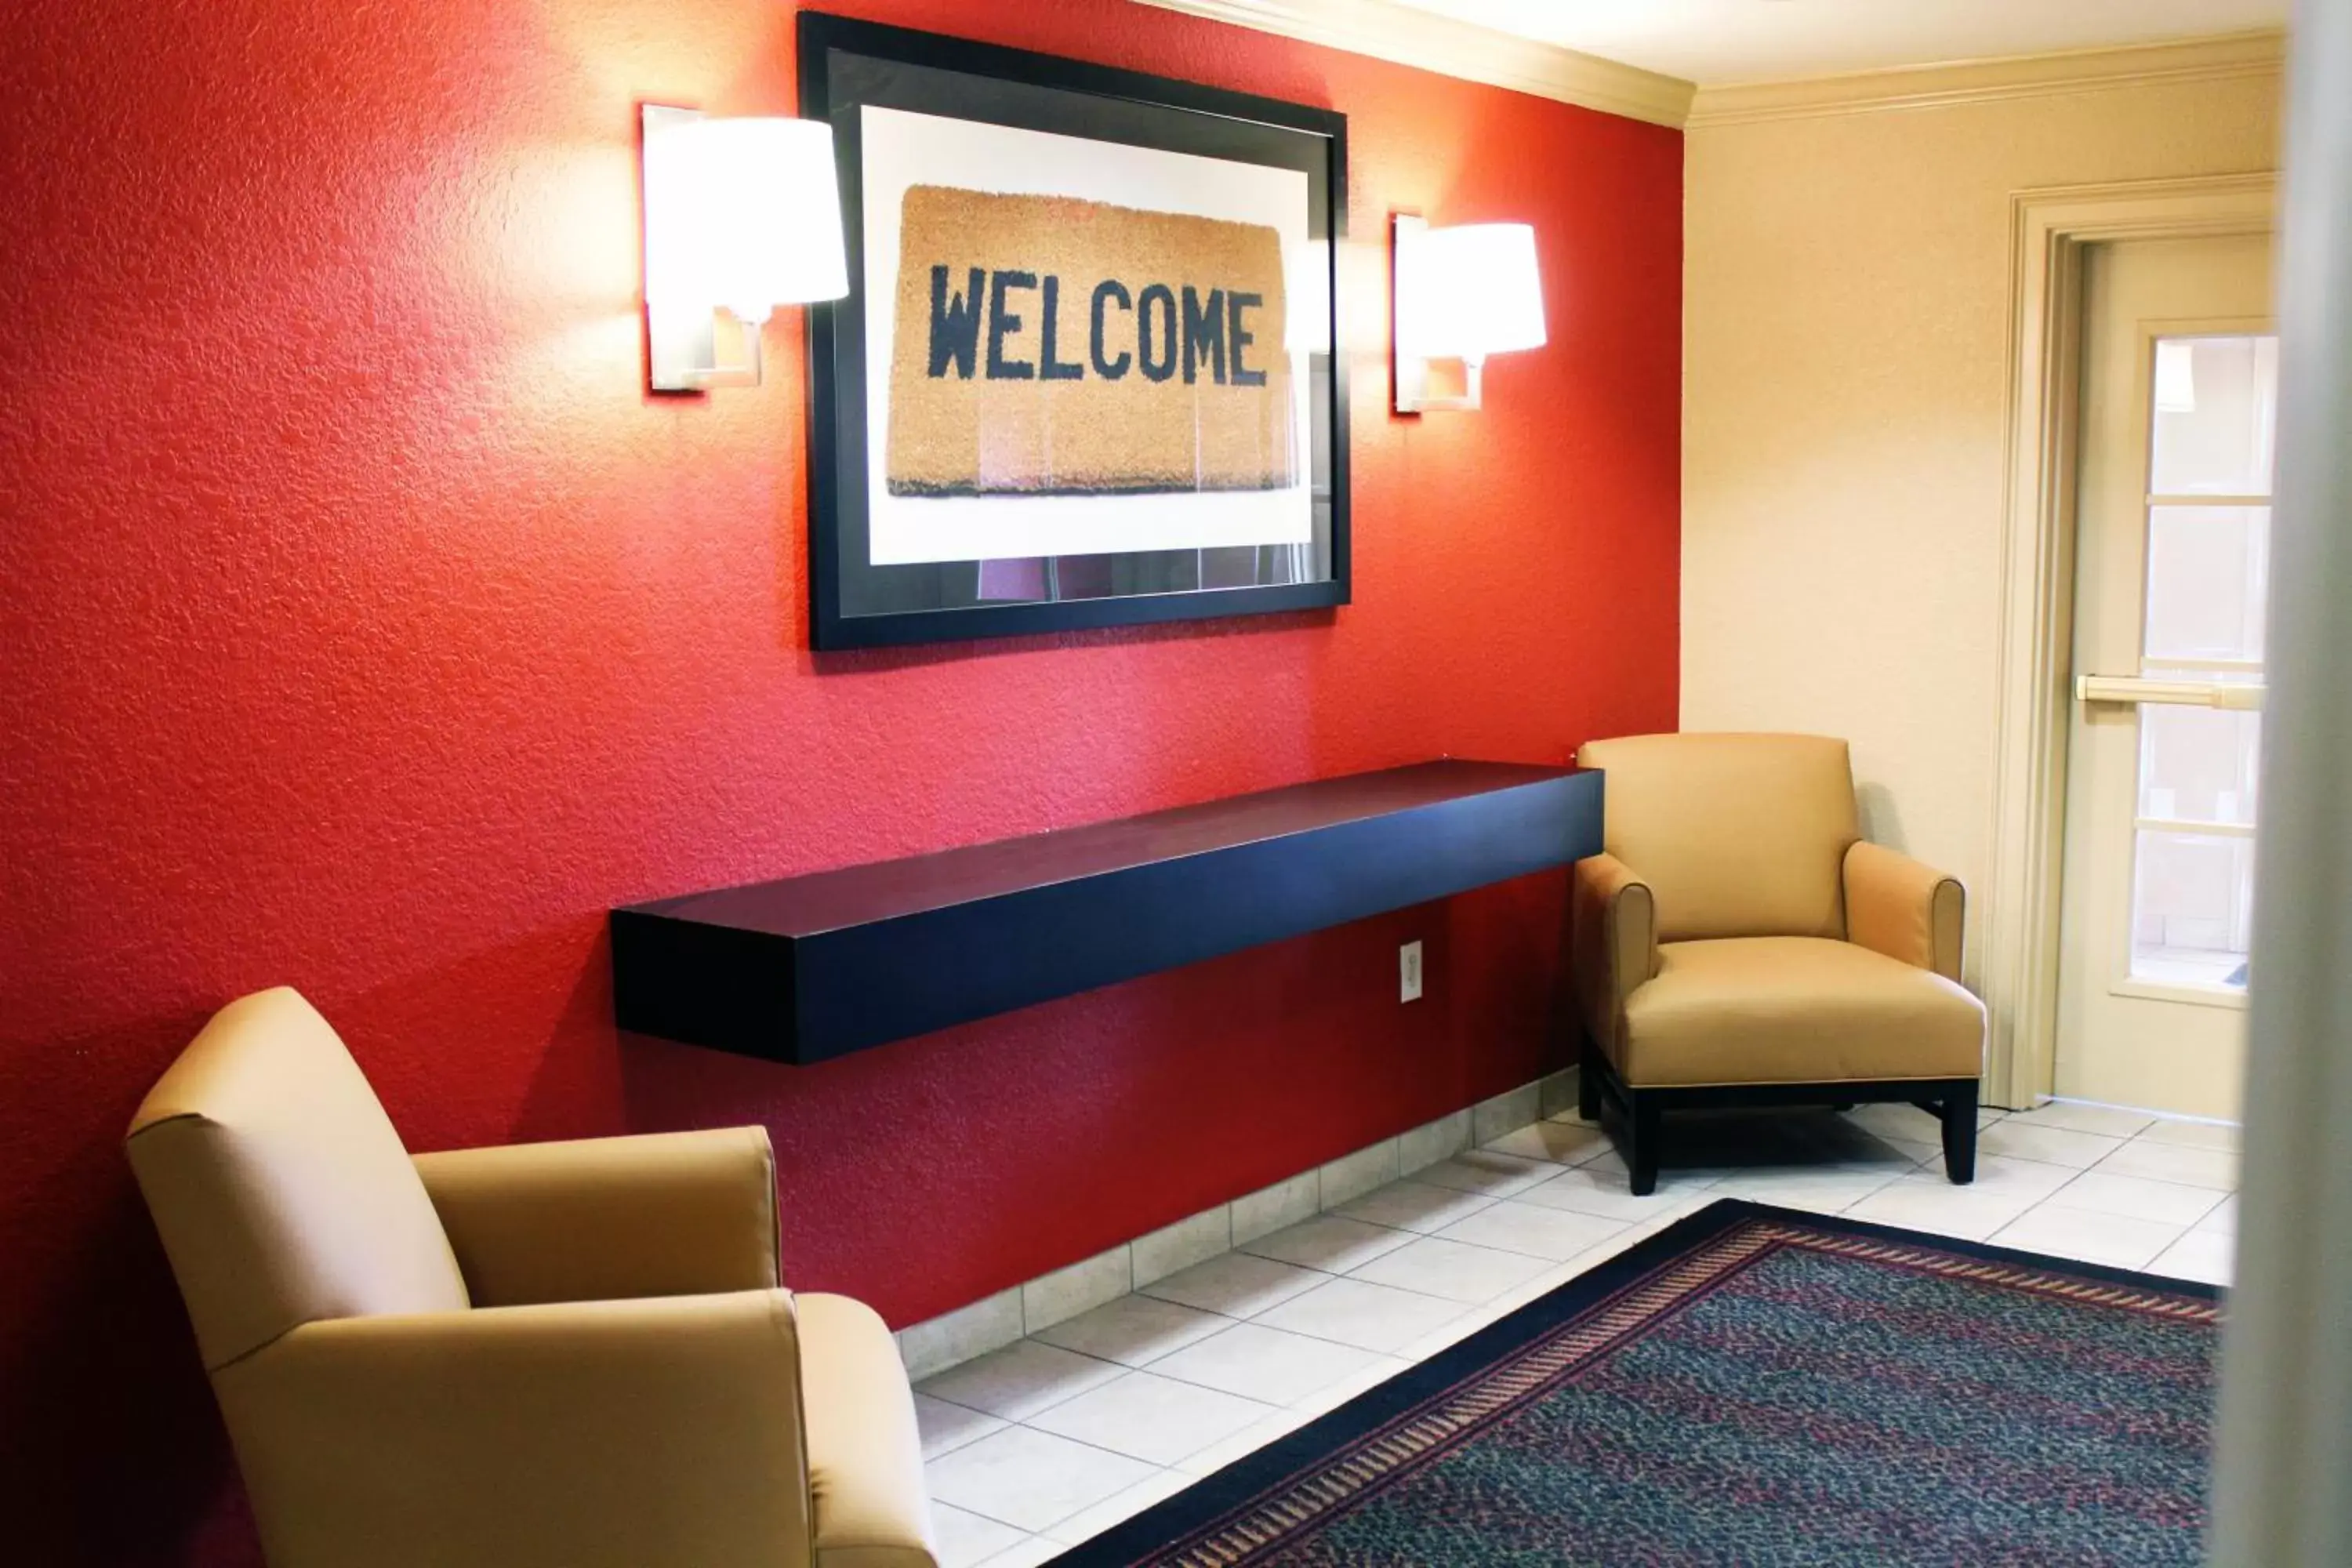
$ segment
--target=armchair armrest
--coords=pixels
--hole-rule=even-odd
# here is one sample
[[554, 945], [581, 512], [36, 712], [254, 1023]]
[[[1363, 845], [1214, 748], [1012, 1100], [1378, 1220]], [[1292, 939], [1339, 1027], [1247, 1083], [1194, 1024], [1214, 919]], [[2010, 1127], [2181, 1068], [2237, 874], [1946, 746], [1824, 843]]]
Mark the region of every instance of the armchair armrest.
[[491, 1307], [772, 1289], [780, 1282], [773, 1156], [764, 1130], [755, 1127], [509, 1146], [422, 1154], [414, 1161], [448, 1238], [475, 1305]]
[[855, 1299], [809, 1292], [794, 1297], [803, 1352], [802, 1404], [804, 1416], [814, 1541], [819, 1568], [937, 1568], [918, 1418], [896, 1342], [878, 1314]]
[[1891, 849], [1859, 840], [1849, 847], [1843, 865], [1848, 933], [1851, 942], [1958, 983], [1960, 978], [1965, 905], [1965, 891], [1959, 880]]
[[793, 1297], [782, 1289], [633, 1301], [562, 1304], [310, 1321], [216, 1373], [215, 1383], [275, 1563], [404, 1568], [806, 1568], [811, 1538]]
[[1580, 860], [1574, 868], [1571, 894], [1572, 967], [1582, 1015], [1594, 1043], [1615, 1060], [1625, 1005], [1634, 990], [1652, 977], [1657, 967], [1655, 902], [1652, 888], [1615, 857], [1604, 854]]

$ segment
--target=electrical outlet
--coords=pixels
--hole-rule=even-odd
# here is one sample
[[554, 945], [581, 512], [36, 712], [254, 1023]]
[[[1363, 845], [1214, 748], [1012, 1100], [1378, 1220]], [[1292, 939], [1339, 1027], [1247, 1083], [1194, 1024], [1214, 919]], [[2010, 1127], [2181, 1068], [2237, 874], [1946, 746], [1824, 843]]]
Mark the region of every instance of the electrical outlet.
[[1400, 946], [1400, 1003], [1408, 1003], [1421, 998], [1423, 993], [1423, 942], [1417, 939]]

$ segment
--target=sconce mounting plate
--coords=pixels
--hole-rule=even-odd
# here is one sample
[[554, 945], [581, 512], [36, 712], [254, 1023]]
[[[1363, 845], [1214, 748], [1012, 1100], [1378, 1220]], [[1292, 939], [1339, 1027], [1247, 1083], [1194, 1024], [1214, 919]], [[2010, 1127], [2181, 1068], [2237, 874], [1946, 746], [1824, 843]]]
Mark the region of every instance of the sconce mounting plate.
[[759, 327], [751, 324], [739, 327], [741, 359], [730, 364], [719, 362], [720, 325], [717, 310], [695, 300], [685, 276], [693, 258], [675, 248], [691, 243], [692, 174], [666, 155], [668, 134], [705, 119], [703, 110], [648, 103], [641, 105], [641, 167], [645, 227], [645, 267], [649, 387], [656, 393], [698, 392], [716, 386], [759, 384], [761, 377]]
[[1393, 342], [1394, 328], [1402, 314], [1407, 249], [1429, 226], [1425, 218], [1413, 213], [1396, 213], [1391, 218], [1391, 302], [1393, 407], [1398, 414], [1478, 410], [1481, 405], [1483, 363], [1475, 359], [1464, 361], [1464, 394], [1457, 395], [1433, 395], [1430, 392], [1430, 360], [1406, 353]]

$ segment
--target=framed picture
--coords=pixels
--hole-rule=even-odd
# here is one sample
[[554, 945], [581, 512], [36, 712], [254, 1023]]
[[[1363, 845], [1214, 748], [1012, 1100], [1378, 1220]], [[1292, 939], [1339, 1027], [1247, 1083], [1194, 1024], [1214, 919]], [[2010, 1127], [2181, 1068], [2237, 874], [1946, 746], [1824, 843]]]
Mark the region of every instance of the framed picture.
[[1334, 112], [944, 37], [803, 11], [797, 23], [803, 115], [834, 126], [852, 291], [811, 313], [810, 550], [813, 638], [821, 650], [1333, 606], [1349, 601], [1347, 393], [1335, 332], [1334, 250], [1344, 226], [1345, 118]]

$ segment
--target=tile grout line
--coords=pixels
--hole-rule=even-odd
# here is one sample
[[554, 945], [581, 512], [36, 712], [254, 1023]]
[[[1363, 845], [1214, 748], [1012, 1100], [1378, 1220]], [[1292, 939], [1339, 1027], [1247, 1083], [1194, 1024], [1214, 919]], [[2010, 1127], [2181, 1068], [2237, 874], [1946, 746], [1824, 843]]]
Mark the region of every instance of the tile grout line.
[[[1316, 1207], [1305, 1218], [1322, 1214], [1410, 1173], [1400, 1169], [1401, 1150], [1407, 1140], [1424, 1138], [1434, 1151], [1419, 1170], [1483, 1145], [1475, 1136], [1480, 1116], [1517, 1115], [1524, 1106], [1528, 1119], [1500, 1129], [1497, 1138], [1546, 1120], [1547, 1097], [1563, 1107], [1572, 1102], [1572, 1067], [1543, 1076], [1302, 1171], [1254, 1192], [1197, 1212], [1089, 1257], [895, 1331], [902, 1361], [916, 1380], [928, 1380], [983, 1354], [1025, 1339], [1123, 1295], [1137, 1293], [1133, 1250], [1139, 1243], [1223, 1213], [1225, 1235], [1232, 1237], [1234, 1206], [1314, 1178]], [[1123, 1263], [1128, 1287], [1041, 1322], [1031, 1322], [1031, 1291], [1045, 1283], [1100, 1267], [1117, 1256]], [[965, 1348], [931, 1365], [929, 1354], [910, 1348], [910, 1335], [919, 1345], [936, 1338], [953, 1342], [959, 1338], [950, 1322], [967, 1316], [984, 1317], [992, 1305], [1009, 1298], [1010, 1333], [984, 1330]], [[1332, 1168], [1368, 1161], [1384, 1174], [1333, 1202], [1324, 1187]], [[1229, 1240], [1224, 1251], [1240, 1249]]]
[[[934, 1387], [937, 1378], [947, 1375], [958, 1368], [950, 1368], [926, 1380], [926, 1385], [919, 1390], [928, 1398], [1003, 1422], [1009, 1426], [1029, 1426], [1031, 1416], [1043, 1415], [1070, 1401], [1111, 1384], [1126, 1374], [1149, 1370], [1153, 1366], [1193, 1344], [1198, 1343], [1222, 1333], [1231, 1327], [1247, 1324], [1272, 1327], [1258, 1322], [1263, 1316], [1307, 1295], [1330, 1282], [1355, 1279], [1353, 1273], [1338, 1273], [1311, 1265], [1291, 1263], [1284, 1259], [1266, 1258], [1265, 1261], [1283, 1263], [1286, 1267], [1322, 1276], [1318, 1282], [1294, 1295], [1269, 1304], [1249, 1317], [1238, 1317], [1213, 1309], [1198, 1307], [1169, 1298], [1150, 1296], [1149, 1287], [1128, 1293], [1185, 1308], [1222, 1321], [1222, 1326], [1201, 1338], [1156, 1354], [1150, 1361], [1140, 1363], [1121, 1362], [1032, 1335], [1024, 1335], [1023, 1340], [1013, 1343], [1034, 1342], [1063, 1352], [1116, 1369], [1118, 1375], [1066, 1395], [1048, 1405], [1040, 1406], [1019, 1418], [1006, 1416], [976, 1405], [964, 1404], [949, 1394], [935, 1392]], [[1412, 1296], [1415, 1299], [1460, 1308], [1463, 1314], [1476, 1310], [1475, 1304], [1464, 1303], [1451, 1298], [1434, 1296], [1405, 1287], [1388, 1285], [1381, 1282], [1358, 1279], [1356, 1282]], [[1368, 1347], [1352, 1344], [1349, 1342], [1337, 1340], [1307, 1330], [1285, 1327], [1277, 1331], [1317, 1340], [1320, 1342], [1339, 1344], [1350, 1349], [1365, 1350], [1370, 1354], [1393, 1353], [1370, 1351]], [[1209, 1384], [1191, 1383], [1187, 1380], [1160, 1373], [1171, 1381], [1186, 1382], [1188, 1386], [1208, 1388], [1213, 1392], [1230, 1393]], [[1415, 1239], [1424, 1238], [1428, 1233], [1412, 1232], [1397, 1227], [1377, 1226], [1375, 1228], [1392, 1229], [1398, 1234]], [[1480, 1247], [1481, 1250], [1493, 1251], [1506, 1257], [1523, 1258], [1534, 1255], [1516, 1253], [1502, 1248]], [[1279, 1411], [1291, 1406], [1266, 1405], [1269, 1410]], [[1062, 1320], [1047, 1326], [1046, 1331], [1058, 1325]], [[1231, 1397], [1247, 1399], [1246, 1395], [1234, 1394]], [[1265, 1405], [1265, 1401], [1252, 1400], [1251, 1403]], [[1470, 1243], [1456, 1243], [1465, 1246], [1477, 1246]], [[1366, 1259], [1367, 1264], [1378, 1259]], [[971, 1365], [969, 1361], [959, 1365]], [[1370, 1226], [1377, 1223], [1364, 1221]], [[1254, 1257], [1262, 1255], [1247, 1254]]]
[[[1381, 1289], [1398, 1289], [1423, 1300], [1440, 1302], [1459, 1309], [1452, 1319], [1432, 1330], [1429, 1333], [1419, 1336], [1392, 1351], [1383, 1352], [1341, 1341], [1334, 1341], [1303, 1329], [1285, 1328], [1277, 1331], [1297, 1334], [1301, 1337], [1316, 1339], [1320, 1342], [1332, 1343], [1376, 1356], [1383, 1362], [1397, 1362], [1408, 1366], [1417, 1364], [1430, 1354], [1441, 1353], [1445, 1349], [1501, 1321], [1540, 1297], [1543, 1292], [1539, 1291], [1496, 1310], [1497, 1303], [1504, 1302], [1526, 1290], [1527, 1286], [1514, 1287], [1484, 1302], [1467, 1303], [1449, 1298], [1431, 1297], [1420, 1292], [1406, 1290], [1401, 1287], [1385, 1287]], [[1191, 1476], [1181, 1468], [1185, 1461], [1233, 1439], [1255, 1426], [1279, 1416], [1298, 1415], [1304, 1418], [1298, 1425], [1304, 1425], [1329, 1413], [1337, 1405], [1324, 1406], [1318, 1403], [1334, 1388], [1350, 1383], [1359, 1374], [1349, 1374], [1303, 1396], [1297, 1402], [1277, 1405], [1239, 1395], [1230, 1395], [1230, 1391], [1213, 1388], [1210, 1385], [1187, 1383], [1188, 1386], [1205, 1388], [1216, 1393], [1224, 1394], [1259, 1406], [1265, 1413], [1227, 1436], [1213, 1439], [1166, 1464], [1158, 1464], [1116, 1449], [1104, 1448], [1101, 1445], [1034, 1425], [1034, 1417], [1045, 1415], [1077, 1398], [1108, 1386], [1110, 1383], [1100, 1384], [1031, 1413], [1018, 1421], [1008, 1421], [1006, 1425], [1023, 1426], [1044, 1435], [1072, 1442], [1139, 1463], [1154, 1464], [1155, 1475], [1178, 1474], [1188, 1475], [1189, 1479], [1197, 1480], [1200, 1477]], [[1630, 1223], [1619, 1223], [1616, 1227], [1616, 1234], [1603, 1238], [1573, 1258], [1566, 1259], [1537, 1259], [1550, 1264], [1527, 1283], [1531, 1286], [1537, 1279], [1548, 1280], [1544, 1290], [1558, 1289], [1559, 1285], [1575, 1277], [1571, 1272], [1561, 1279], [1550, 1279], [1549, 1277], [1559, 1273], [1569, 1266], [1622, 1241], [1623, 1233], [1639, 1227]], [[1457, 1334], [1451, 1334], [1442, 1342], [1430, 1348], [1426, 1354], [1415, 1356], [1405, 1354], [1439, 1335], [1459, 1327], [1463, 1320], [1475, 1317], [1478, 1321], [1474, 1326]], [[1033, 1533], [1053, 1539], [1051, 1533], [1055, 1527], [1088, 1510], [1081, 1507], [1072, 1513], [1042, 1527]], [[1111, 1495], [1116, 1496], [1146, 1485], [1154, 1478], [1147, 1477]], [[1154, 1363], [1147, 1363], [1134, 1367], [1118, 1363], [1127, 1372], [1147, 1371]], [[984, 1514], [981, 1515], [1013, 1528], [1022, 1528], [1008, 1521], [995, 1520], [995, 1516]], [[1154, 1358], [1155, 1363], [1178, 1352], [1172, 1350]], [[1227, 1319], [1228, 1323], [1255, 1321], [1255, 1319]], [[1597, 1266], [1607, 1259], [1596, 1257], [1589, 1267]], [[950, 1505], [963, 1507], [966, 1512], [981, 1512], [966, 1505]], [[1344, 1275], [1327, 1275], [1327, 1279], [1350, 1278]], [[1277, 1302], [1263, 1310], [1271, 1311], [1284, 1303]], [[1376, 1386], [1378, 1382], [1386, 1381], [1384, 1377], [1367, 1386]], [[1622, 1250], [1621, 1246], [1611, 1249], [1612, 1257], [1615, 1250]], [[1527, 1257], [1531, 1255], [1517, 1254], [1507, 1254], [1515, 1257]], [[1180, 1378], [1171, 1378], [1171, 1381], [1188, 1382]], [[1214, 1316], [1226, 1317], [1224, 1313], [1211, 1313]], [[1502, 1250], [1489, 1247], [1486, 1250]], [[1297, 1429], [1294, 1425], [1289, 1430]], [[1321, 1270], [1309, 1270], [1316, 1272], [1326, 1272]]]
[[[1360, 1271], [1391, 1254], [1383, 1252], [1343, 1273], [1284, 1259], [1266, 1258], [1266, 1261], [1282, 1263], [1286, 1266], [1322, 1276], [1320, 1281], [1295, 1294], [1268, 1304], [1248, 1317], [1237, 1317], [1213, 1309], [1197, 1307], [1169, 1298], [1149, 1296], [1149, 1287], [1129, 1294], [1141, 1295], [1221, 1319], [1223, 1325], [1210, 1334], [1160, 1352], [1150, 1361], [1139, 1363], [1118, 1362], [1048, 1340], [1024, 1336], [1048, 1347], [1120, 1369], [1121, 1374], [1147, 1371], [1184, 1350], [1225, 1331], [1226, 1328], [1244, 1324], [1254, 1324], [1278, 1331], [1379, 1355], [1396, 1356], [1397, 1351], [1381, 1351], [1307, 1328], [1288, 1324], [1276, 1325], [1263, 1322], [1265, 1316], [1310, 1295], [1333, 1282], [1347, 1281], [1385, 1291], [1392, 1291], [1416, 1300], [1455, 1309], [1454, 1317], [1431, 1330], [1432, 1333], [1439, 1332], [1463, 1318], [1483, 1310], [1498, 1296], [1486, 1302], [1467, 1302], [1458, 1298], [1440, 1296], [1409, 1287], [1361, 1278]], [[1446, 1240], [1454, 1245], [1510, 1258], [1526, 1260], [1545, 1265], [1535, 1278], [1541, 1278], [1619, 1238], [1623, 1233], [1635, 1228], [1639, 1222], [1605, 1219], [1601, 1216], [1582, 1215], [1578, 1211], [1557, 1211], [1538, 1208], [1536, 1212], [1577, 1214], [1580, 1217], [1591, 1218], [1612, 1226], [1610, 1233], [1597, 1238], [1591, 1246], [1566, 1258], [1496, 1247], [1444, 1237], [1435, 1232], [1418, 1232], [1402, 1227], [1383, 1226], [1374, 1220], [1358, 1222], [1407, 1237], [1408, 1241], [1432, 1239]], [[1044, 1415], [1073, 1400], [1108, 1386], [1119, 1379], [1115, 1378], [1073, 1394], [1050, 1405], [1042, 1406], [1017, 1420], [973, 1406], [962, 1405], [949, 1395], [925, 1391], [928, 1397], [1014, 1425], [1031, 1425], [1030, 1416]], [[1213, 1392], [1230, 1393], [1209, 1384], [1196, 1384], [1172, 1374], [1163, 1373], [1156, 1374], [1172, 1381], [1186, 1383], [1188, 1386], [1208, 1388]], [[1266, 1405], [1269, 1410], [1279, 1411], [1293, 1407], [1286, 1405]], [[1507, 1295], [1521, 1288], [1516, 1286], [1503, 1293]], [[1249, 1396], [1236, 1394], [1232, 1397], [1245, 1398]], [[1255, 1257], [1264, 1257], [1258, 1254], [1246, 1254]], [[1409, 1346], [1418, 1341], [1406, 1342]], [[1265, 1404], [1253, 1399], [1252, 1403]], [[1576, 1167], [1563, 1166], [1563, 1170]]]
[[[2107, 1211], [2079, 1209], [2054, 1201], [2059, 1194], [2084, 1174], [2099, 1171], [2104, 1164], [2126, 1145], [2144, 1140], [2153, 1145], [2169, 1150], [2184, 1150], [2194, 1152], [2221, 1152], [2225, 1151], [2210, 1150], [2201, 1145], [2170, 1143], [2161, 1139], [2147, 1139], [2147, 1133], [2155, 1128], [2166, 1125], [2162, 1121], [2156, 1121], [2133, 1134], [2116, 1139], [2116, 1149], [2108, 1151], [2088, 1166], [2074, 1166], [2049, 1160], [2039, 1160], [2028, 1155], [2013, 1154], [1991, 1154], [1987, 1157], [2011, 1161], [2070, 1173], [2066, 1180], [2049, 1193], [2038, 1197], [2027, 1205], [2027, 1210], [2013, 1217], [2000, 1228], [2004, 1229], [2024, 1216], [2024, 1213], [2045, 1206], [2063, 1209], [2067, 1212], [2105, 1215]], [[1390, 1231], [1407, 1239], [1399, 1246], [1409, 1246], [1414, 1240], [1439, 1239], [1459, 1246], [1469, 1247], [1507, 1257], [1528, 1259], [1558, 1266], [1562, 1260], [1540, 1253], [1524, 1252], [1510, 1248], [1445, 1236], [1442, 1233], [1475, 1215], [1486, 1212], [1485, 1207], [1459, 1216], [1432, 1230], [1417, 1230], [1410, 1226], [1394, 1225], [1356, 1215], [1348, 1215], [1341, 1211], [1359, 1196], [1370, 1195], [1367, 1193], [1355, 1194], [1342, 1201], [1339, 1205], [1326, 1208], [1319, 1207], [1309, 1218], [1331, 1215], [1373, 1228]], [[1531, 1164], [1553, 1167], [1550, 1173], [1527, 1184], [1498, 1194], [1439, 1183], [1426, 1183], [1423, 1184], [1462, 1194], [1465, 1198], [1486, 1198], [1488, 1207], [1500, 1204], [1517, 1201], [1526, 1194], [1549, 1184], [1569, 1171], [1580, 1169], [1608, 1158], [1611, 1152], [1605, 1144], [1574, 1160], [1559, 1160], [1510, 1153], [1501, 1151], [1491, 1151]], [[1359, 1279], [1360, 1271], [1378, 1259], [1369, 1259], [1343, 1272], [1250, 1250], [1251, 1242], [1265, 1239], [1264, 1236], [1255, 1236], [1250, 1241], [1233, 1245], [1222, 1252], [1212, 1254], [1198, 1261], [1204, 1263], [1216, 1258], [1236, 1253], [1282, 1264], [1286, 1267], [1324, 1276], [1324, 1283], [1335, 1279]], [[1915, 1160], [1910, 1168], [1889, 1176], [1867, 1193], [1861, 1194], [1835, 1209], [1822, 1211], [1836, 1215], [1846, 1215], [1856, 1207], [1880, 1195], [1895, 1183], [1912, 1177], [1928, 1173], [1934, 1162], [1941, 1157], [1938, 1153], [1931, 1153], [1924, 1160]], [[2127, 1173], [2106, 1173], [2125, 1180], [2147, 1181], [2165, 1185], [2179, 1187], [2185, 1191], [2210, 1192], [2216, 1194], [2215, 1201], [2194, 1219], [2185, 1222], [2186, 1228], [2193, 1228], [2221, 1205], [2233, 1190], [2182, 1182], [2168, 1182], [2161, 1177], [2142, 1176]], [[1151, 1288], [1161, 1278], [1169, 1278], [1172, 1275], [1155, 1278], [1143, 1285], [1134, 1286], [1096, 1305], [1104, 1305], [1128, 1295], [1143, 1295], [1158, 1300], [1163, 1300], [1224, 1319], [1230, 1323], [1250, 1322], [1284, 1303], [1273, 1303], [1249, 1318], [1234, 1318], [1231, 1314], [1197, 1307], [1165, 1297], [1151, 1295]], [[1488, 1149], [1491, 1144], [1526, 1128], [1548, 1123], [1578, 1124], [1567, 1120], [1564, 1113], [1557, 1112], [1549, 1117], [1541, 1117], [1518, 1128], [1507, 1129], [1486, 1144], [1473, 1144], [1454, 1149], [1452, 1152], [1432, 1162], [1432, 1165], [1442, 1163], [1461, 1154]], [[1435, 1122], [1424, 1124], [1423, 1129], [1411, 1130], [1407, 1133], [1367, 1146], [1365, 1150], [1315, 1168], [1312, 1173], [1318, 1178], [1318, 1202], [1320, 1198], [1320, 1183], [1323, 1173], [1329, 1165], [1341, 1163], [1369, 1151], [1377, 1150], [1386, 1143], [1399, 1142], [1412, 1133], [1430, 1127], [1455, 1121], [1471, 1113], [1470, 1109], [1450, 1114]], [[1846, 1173], [1838, 1167], [1832, 1166], [1810, 1169], [1800, 1168], [1790, 1171], [1780, 1179], [1793, 1183], [1800, 1183], [1835, 1173]], [[994, 1349], [1033, 1339], [1072, 1318], [1084, 1315], [1084, 1311], [1074, 1312], [1065, 1316], [1057, 1316], [1033, 1331], [1025, 1328], [1026, 1314], [1024, 1310], [1024, 1331], [1018, 1340], [1006, 1341], [1003, 1344], [991, 1347]], [[1402, 1290], [1422, 1299], [1458, 1305], [1464, 1305], [1455, 1298], [1436, 1296], [1425, 1291], [1417, 1291], [1409, 1287], [1391, 1285], [1384, 1281], [1362, 1279], [1361, 1283], [1371, 1284], [1382, 1289]], [[1575, 1214], [1618, 1226], [1621, 1231], [1639, 1222], [1625, 1220], [1613, 1215], [1601, 1215], [1575, 1209], [1563, 1209], [1556, 1211]], [[1106, 1358], [1095, 1356], [1063, 1346], [1053, 1346], [1075, 1354], [1087, 1355], [1087, 1359], [1119, 1367], [1127, 1371], [1139, 1370], [1152, 1363], [1132, 1364], [1109, 1361]], [[2116, 1215], [2108, 1216], [2163, 1225], [2177, 1225], [2184, 1223], [2149, 1219], [2146, 1216], [2131, 1215]], [[1411, 1180], [1417, 1172], [1431, 1167], [1420, 1166], [1413, 1172], [1402, 1172], [1382, 1187]], [[975, 1355], [928, 1374], [926, 1382], [971, 1360], [979, 1358]], [[1734, 1176], [1714, 1178], [1704, 1190], [1711, 1190], [1727, 1181], [1737, 1180], [1743, 1173], [1737, 1173]], [[2025, 1113], [2007, 1113], [2003, 1112], [1995, 1121], [2006, 1121]], [[1495, 1097], [1494, 1100], [1480, 1102], [1481, 1107], [1511, 1098], [1511, 1095]], [[1191, 1223], [1202, 1216], [1197, 1215], [1174, 1223], [1179, 1226]], [[1763, 1184], [1769, 1186], [1773, 1184], [1774, 1176], [1767, 1175], [1762, 1178]], [[2085, 1137], [2106, 1137], [2101, 1134], [2082, 1133]], [[1297, 1182], [1309, 1172], [1287, 1180]], [[1215, 1209], [1201, 1211], [1202, 1215], [1215, 1213]], [[1319, 1284], [1308, 1287], [1307, 1291], [1321, 1288]], [[1307, 1334], [1304, 1337], [1322, 1339], [1319, 1335]], [[1330, 1342], [1346, 1344], [1344, 1341], [1325, 1341]], [[962, 1408], [978, 1410], [976, 1406], [959, 1406]], [[1038, 1342], [1051, 1344], [1050, 1341], [1038, 1340]], [[1541, 1209], [1547, 1205], [1526, 1205]], [[1231, 1205], [1221, 1205], [1230, 1212]], [[1523, 1093], [1526, 1086], [1513, 1094]], [[1738, 1192], [1723, 1195], [1738, 1196]], [[955, 1404], [954, 1400], [944, 1400], [945, 1403]], [[2073, 1131], [2068, 1129], [2054, 1129], [2063, 1131]], [[1537, 1080], [1538, 1086], [1546, 1080]], [[1610, 1238], [1604, 1237], [1599, 1246]], [[1155, 1356], [1154, 1361], [1165, 1358]], [[1011, 1294], [1009, 1290], [999, 1294]], [[984, 1415], [992, 1413], [981, 1411]], [[1090, 1307], [1084, 1310], [1096, 1310]]]

